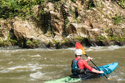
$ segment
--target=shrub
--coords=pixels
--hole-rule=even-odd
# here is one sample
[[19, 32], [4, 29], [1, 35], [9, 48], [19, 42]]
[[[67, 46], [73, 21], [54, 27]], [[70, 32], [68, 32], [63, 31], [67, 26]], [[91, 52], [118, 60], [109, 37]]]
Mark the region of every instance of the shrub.
[[106, 37], [102, 36], [96, 36], [96, 41], [102, 41], [106, 39]]
[[1, 0], [0, 3], [0, 18], [4, 18], [4, 19], [8, 18], [12, 18], [16, 16], [20, 16], [25, 17], [28, 15], [32, 15], [32, 8], [36, 5], [43, 5], [41, 4], [47, 0]]
[[84, 38], [79, 36], [75, 38], [73, 38], [79, 41], [82, 41], [83, 39]]
[[17, 40], [11, 39], [8, 40], [10, 41], [12, 45], [15, 45], [17, 42]]
[[26, 41], [26, 45], [33, 45], [33, 42], [31, 40], [27, 40], [29, 41]]
[[0, 38], [0, 46], [4, 45], [3, 44], [3, 42]]
[[122, 16], [119, 16], [118, 13], [114, 16], [113, 16], [112, 20], [113, 18], [113, 23], [116, 25], [123, 21], [123, 20]]
[[40, 41], [34, 40], [27, 40], [26, 43], [27, 46], [32, 45], [36, 45], [36, 46], [40, 44]]
[[123, 4], [123, 0], [117, 0], [118, 5], [122, 7], [124, 9], [125, 9], [125, 5]]
[[76, 0], [71, 0], [72, 2], [76, 3]]

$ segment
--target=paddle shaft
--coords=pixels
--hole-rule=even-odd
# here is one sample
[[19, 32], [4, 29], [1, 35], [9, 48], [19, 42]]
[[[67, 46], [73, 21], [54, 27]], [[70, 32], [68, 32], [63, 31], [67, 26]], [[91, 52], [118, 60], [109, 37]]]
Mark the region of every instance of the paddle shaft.
[[[101, 71], [91, 59], [90, 60], [96, 67], [99, 71]], [[104, 73], [103, 75], [107, 78], [108, 78]], [[86, 57], [89, 57], [87, 56], [89, 55], [85, 54]]]

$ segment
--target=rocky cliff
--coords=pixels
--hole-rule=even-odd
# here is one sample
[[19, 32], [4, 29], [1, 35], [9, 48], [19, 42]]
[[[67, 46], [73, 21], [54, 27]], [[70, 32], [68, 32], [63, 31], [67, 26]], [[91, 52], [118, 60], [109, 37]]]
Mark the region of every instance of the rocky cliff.
[[33, 10], [33, 17], [26, 16], [25, 20], [20, 17], [17, 16], [13, 18], [5, 19], [0, 19], [0, 46], [8, 46], [17, 45], [24, 48], [28, 48], [47, 47], [52, 48], [50, 47], [59, 48], [73, 46], [74, 46], [77, 41], [81, 43], [86, 46], [99, 46], [120, 45], [125, 45], [125, 2], [119, 3], [121, 2], [113, 0], [115, 1], [108, 0], [110, 1], [96, 0], [59, 0], [56, 1], [46, 0], [42, 6], [38, 5], [36, 5], [32, 8]]

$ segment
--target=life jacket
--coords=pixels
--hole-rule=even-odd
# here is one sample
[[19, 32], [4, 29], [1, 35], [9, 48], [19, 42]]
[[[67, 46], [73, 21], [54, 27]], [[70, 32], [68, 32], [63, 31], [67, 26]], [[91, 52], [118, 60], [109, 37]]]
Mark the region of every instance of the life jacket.
[[78, 74], [77, 69], [79, 69], [78, 65], [77, 64], [80, 59], [77, 60], [73, 59], [72, 66], [72, 73], [74, 74]]

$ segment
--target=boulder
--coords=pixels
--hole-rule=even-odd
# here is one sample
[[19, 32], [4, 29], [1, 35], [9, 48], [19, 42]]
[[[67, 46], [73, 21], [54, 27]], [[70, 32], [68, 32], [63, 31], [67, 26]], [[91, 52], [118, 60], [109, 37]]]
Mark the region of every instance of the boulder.
[[13, 30], [14, 28], [14, 33], [17, 38], [17, 40], [19, 40], [25, 38], [30, 38], [28, 39], [32, 38], [36, 38], [38, 35], [39, 34], [35, 31], [33, 26], [27, 21], [16, 21], [13, 23], [14, 27]]
[[[42, 42], [43, 39], [41, 40], [42, 39], [38, 39], [39, 33], [38, 32], [40, 31], [37, 32], [33, 25], [29, 22], [27, 21], [15, 21], [13, 24], [14, 28], [13, 29], [15, 37], [16, 36], [19, 46], [24, 47], [24, 48], [27, 47], [33, 48], [38, 47], [42, 47], [40, 46], [45, 47], [44, 43], [43, 45]], [[39, 40], [39, 42], [37, 42], [37, 46], [36, 44], [35, 46], [36, 42], [34, 43], [32, 40], [34, 40], [38, 41]], [[31, 41], [30, 44], [26, 44], [28, 43], [26, 42], [30, 40]]]

